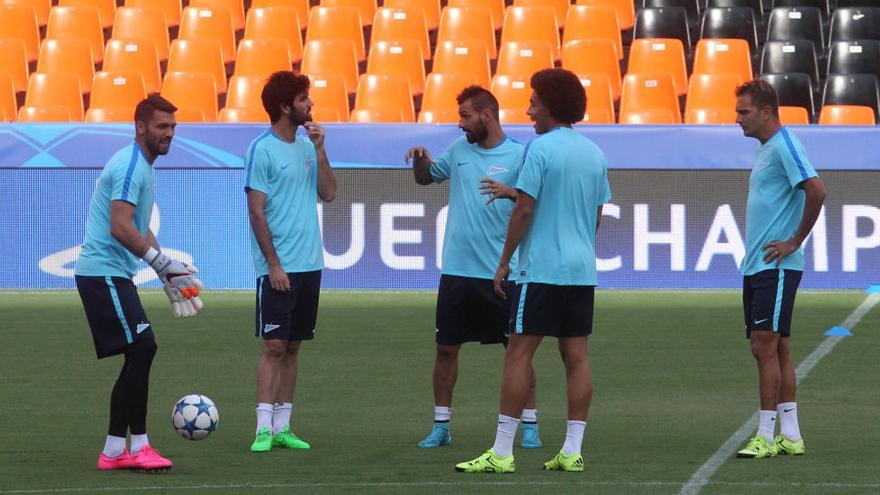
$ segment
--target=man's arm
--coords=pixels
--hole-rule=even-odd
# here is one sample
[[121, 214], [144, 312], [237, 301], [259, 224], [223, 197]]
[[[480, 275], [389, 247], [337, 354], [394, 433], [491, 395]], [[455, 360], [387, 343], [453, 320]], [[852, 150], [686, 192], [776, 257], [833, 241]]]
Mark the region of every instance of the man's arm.
[[135, 205], [123, 200], [115, 200], [111, 202], [111, 225], [110, 232], [112, 237], [133, 254], [140, 258], [145, 255], [149, 247], [155, 247], [158, 251], [158, 245], [154, 237], [150, 231], [146, 240], [135, 227], [133, 223], [133, 219], [135, 212]]
[[406, 154], [404, 158], [407, 164], [411, 158], [413, 161], [412, 168], [414, 176], [415, 182], [420, 185], [427, 185], [433, 183], [434, 181], [429, 169], [434, 162], [429, 152], [423, 147], [412, 147]]
[[764, 260], [767, 264], [775, 261], [778, 267], [782, 259], [799, 248], [811, 231], [819, 215], [827, 193], [825, 186], [818, 177], [813, 177], [799, 184], [806, 194], [804, 209], [800, 223], [795, 233], [790, 239], [783, 241], [773, 241], [762, 247], [765, 251]]
[[285, 292], [290, 289], [289, 280], [281, 265], [273, 244], [271, 234], [265, 216], [266, 195], [261, 191], [250, 189], [247, 192], [248, 207], [250, 224], [259, 247], [268, 264], [270, 283], [273, 289]]
[[599, 205], [597, 210], [596, 225], [596, 232], [598, 233], [602, 218], [603, 205]]
[[493, 281], [495, 292], [506, 299], [506, 294], [502, 287], [503, 280], [506, 279], [510, 272], [509, 262], [522, 240], [530, 225], [533, 215], [536, 202], [535, 198], [526, 193], [521, 191], [517, 191], [517, 198], [508, 224], [508, 228], [504, 246], [499, 262], [499, 265]]
[[156, 238], [154, 234], [151, 230], [148, 230], [147, 236], [146, 239], [147, 244], [157, 250], [160, 250], [160, 247]]
[[324, 145], [324, 128], [317, 123], [311, 122], [305, 125], [309, 136], [314, 145], [318, 163], [318, 195], [320, 199], [326, 202], [331, 202], [335, 200], [337, 192], [337, 184], [336, 179], [329, 162]]

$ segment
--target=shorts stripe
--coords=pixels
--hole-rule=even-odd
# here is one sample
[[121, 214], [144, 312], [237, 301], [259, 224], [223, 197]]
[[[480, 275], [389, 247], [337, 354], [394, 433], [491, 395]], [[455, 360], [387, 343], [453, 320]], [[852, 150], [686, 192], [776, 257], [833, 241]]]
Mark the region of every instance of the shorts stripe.
[[263, 279], [262, 276], [258, 278], [258, 291], [257, 296], [258, 304], [259, 326], [258, 330], [261, 336], [263, 331], [262, 315], [263, 311], [262, 304]]
[[784, 279], [785, 273], [784, 269], [779, 269], [776, 298], [775, 302], [773, 318], [773, 332], [779, 332], [779, 319], [783, 302], [784, 288]]
[[116, 288], [111, 277], [107, 276], [105, 280], [109, 288], [111, 296], [117, 316], [125, 332], [127, 343], [129, 344], [133, 343], [133, 340], [129, 326], [123, 312]]
[[518, 304], [516, 322], [516, 334], [523, 334], [523, 318], [526, 295], [527, 295], [528, 283], [524, 283], [520, 294], [520, 298]]

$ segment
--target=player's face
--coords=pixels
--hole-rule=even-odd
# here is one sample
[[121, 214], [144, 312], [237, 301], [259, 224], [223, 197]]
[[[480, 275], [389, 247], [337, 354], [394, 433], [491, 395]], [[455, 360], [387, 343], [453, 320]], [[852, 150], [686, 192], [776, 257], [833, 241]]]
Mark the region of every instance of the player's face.
[[759, 109], [753, 104], [751, 96], [746, 94], [742, 96], [737, 97], [736, 104], [736, 112], [737, 116], [736, 121], [742, 128], [744, 136], [749, 137], [756, 137], [761, 134], [761, 130], [766, 122], [765, 114], [767, 109]]
[[484, 119], [483, 112], [478, 112], [474, 110], [470, 100], [467, 100], [459, 106], [459, 113], [460, 119], [459, 124], [459, 128], [463, 130], [466, 138], [469, 143], [473, 143], [482, 141], [488, 137], [488, 129]]
[[541, 101], [537, 94], [533, 91], [530, 97], [530, 105], [527, 111], [527, 113], [534, 123], [533, 126], [537, 134], [542, 134], [548, 132], [550, 116], [549, 110]]
[[304, 91], [295, 97], [290, 113], [288, 117], [291, 124], [296, 127], [312, 120], [311, 114], [311, 110], [313, 103], [309, 96], [308, 91]]
[[153, 114], [152, 118], [144, 125], [139, 122], [139, 126], [143, 125], [144, 141], [145, 145], [150, 152], [157, 156], [167, 154], [169, 150], [175, 132], [176, 122], [174, 114], [157, 110]]

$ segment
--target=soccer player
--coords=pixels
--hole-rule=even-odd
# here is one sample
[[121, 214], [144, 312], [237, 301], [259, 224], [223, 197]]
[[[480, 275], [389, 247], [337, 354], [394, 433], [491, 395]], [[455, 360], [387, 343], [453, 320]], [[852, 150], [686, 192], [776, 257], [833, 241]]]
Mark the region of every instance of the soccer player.
[[[104, 167], [91, 198], [83, 246], [75, 268], [75, 282], [84, 307], [98, 359], [123, 353], [125, 362], [111, 392], [109, 429], [104, 448], [96, 464], [99, 470], [131, 469], [154, 471], [171, 469], [173, 463], [150, 446], [146, 428], [149, 374], [157, 346], [150, 322], [143, 308], [132, 279], [137, 272], [139, 257], [147, 262], [157, 273], [164, 286], [176, 316], [193, 316], [203, 305], [198, 297], [201, 284], [194, 276], [195, 268], [170, 258], [162, 253], [149, 224], [154, 202], [152, 165], [158, 156], [168, 154], [176, 124], [174, 113], [177, 109], [172, 103], [154, 93], [139, 103], [135, 110], [135, 138], [133, 143], [116, 152]], [[131, 435], [130, 451], [125, 445], [128, 431]]]
[[603, 204], [611, 199], [606, 160], [598, 146], [572, 129], [571, 125], [584, 119], [586, 104], [585, 92], [577, 76], [564, 69], [546, 69], [533, 74], [530, 82], [532, 91], [528, 113], [539, 136], [526, 145], [524, 161], [516, 184], [517, 194], [504, 245], [493, 281], [495, 292], [504, 297], [503, 285], [509, 274], [512, 256], [519, 246], [518, 276], [512, 295], [509, 345], [506, 350], [500, 397], [500, 410], [495, 442], [492, 448], [476, 459], [456, 465], [456, 471], [502, 473], [514, 472], [513, 440], [519, 421], [517, 417], [527, 399], [532, 358], [544, 336], [555, 337], [566, 371], [568, 403], [567, 433], [561, 452], [543, 465], [546, 470], [582, 471], [584, 467], [581, 448], [592, 392], [592, 383], [587, 354], [587, 339], [592, 330], [594, 289], [597, 284], [595, 239]]
[[[469, 86], [457, 96], [460, 117], [459, 128], [465, 132], [435, 161], [424, 147], [413, 147], [406, 153], [405, 161], [413, 160], [413, 171], [416, 182], [423, 185], [451, 180], [449, 206], [444, 242], [436, 312], [436, 354], [433, 373], [433, 386], [435, 401], [433, 427], [428, 436], [418, 444], [422, 449], [449, 445], [452, 438], [449, 431], [453, 390], [458, 376], [458, 357], [462, 342], [476, 341], [484, 344], [507, 343], [508, 302], [494, 292], [492, 282], [495, 264], [503, 246], [505, 229], [514, 203], [494, 200], [502, 197], [515, 198], [514, 184], [522, 162], [523, 145], [505, 136], [499, 122], [499, 105], [492, 93], [480, 86]], [[524, 425], [522, 447], [535, 448], [542, 446], [538, 431], [534, 379], [532, 378], [527, 406], [522, 411]], [[482, 197], [482, 193], [496, 193], [487, 201]]]
[[[257, 275], [256, 334], [263, 342], [257, 373], [256, 437], [251, 447], [252, 452], [266, 452], [275, 447], [307, 449], [311, 446], [291, 433], [290, 420], [298, 367], [298, 353], [302, 340], [313, 340], [317, 316], [323, 260], [322, 242], [316, 207], [318, 198], [328, 203], [335, 200], [337, 185], [325, 151], [323, 127], [311, 120], [312, 101], [309, 96], [310, 83], [307, 76], [288, 71], [272, 73], [261, 92], [263, 105], [271, 120], [271, 126], [251, 143], [246, 154], [245, 185], [251, 229], [252, 252]], [[308, 137], [295, 135], [300, 126], [304, 127]]]
[[[757, 138], [761, 143], [756, 152], [750, 178], [746, 217], [746, 254], [740, 268], [744, 276], [743, 297], [746, 337], [750, 339], [752, 353], [757, 361], [759, 379], [760, 415], [758, 432], [736, 456], [747, 458], [765, 458], [780, 454], [799, 455], [805, 453], [805, 445], [799, 430], [796, 399], [796, 376], [789, 345], [794, 301], [804, 267], [802, 244], [810, 232], [819, 214], [827, 191], [809, 161], [802, 143], [779, 121], [777, 92], [764, 80], [753, 80], [736, 88], [737, 121], [746, 137]], [[777, 413], [781, 421], [779, 435], [773, 438]]]

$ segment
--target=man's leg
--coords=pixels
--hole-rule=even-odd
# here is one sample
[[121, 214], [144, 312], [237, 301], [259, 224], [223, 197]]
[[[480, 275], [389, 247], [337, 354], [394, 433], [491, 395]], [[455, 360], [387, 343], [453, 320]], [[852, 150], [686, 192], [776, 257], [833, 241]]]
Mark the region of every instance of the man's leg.
[[518, 424], [520, 416], [527, 402], [534, 375], [532, 360], [535, 352], [543, 337], [539, 336], [521, 335], [514, 334], [510, 336], [509, 344], [505, 353], [504, 368], [501, 385], [499, 422], [493, 451], [500, 457], [506, 457], [512, 453], [513, 440]]
[[777, 408], [780, 425], [780, 435], [775, 438], [776, 443], [780, 453], [791, 455], [801, 455], [806, 451], [799, 427], [797, 410], [796, 393], [797, 386], [795, 369], [789, 346], [790, 338], [783, 335], [779, 340], [777, 351], [781, 377]]
[[453, 393], [458, 374], [458, 357], [461, 345], [457, 344], [451, 345], [438, 343], [432, 377], [434, 398], [435, 398], [434, 421], [431, 431], [427, 437], [418, 443], [420, 448], [433, 448], [447, 445], [452, 441], [449, 432], [449, 425], [451, 418], [451, 408]]
[[584, 463], [581, 453], [584, 433], [592, 396], [592, 378], [588, 358], [588, 336], [583, 336], [559, 338], [558, 345], [559, 351], [566, 370], [566, 376], [568, 407], [568, 416], [565, 441], [559, 454], [544, 464], [544, 469], [549, 470], [574, 471], [583, 471]]
[[274, 411], [273, 404], [277, 396], [281, 380], [281, 374], [288, 341], [281, 339], [264, 339], [262, 350], [257, 369], [257, 436], [251, 447], [252, 452], [261, 452], [271, 450], [273, 436], [272, 431], [272, 418]]
[[302, 343], [298, 339], [287, 342], [283, 359], [282, 358], [278, 389], [275, 399], [274, 411], [272, 420], [274, 436], [272, 446], [296, 449], [309, 449], [310, 445], [293, 434], [290, 427], [290, 421], [298, 371], [298, 352]]
[[779, 335], [772, 331], [752, 329], [750, 333], [751, 349], [758, 366], [760, 408], [758, 432], [749, 442], [744, 449], [737, 452], [737, 457], [748, 458], [762, 458], [775, 456], [778, 450], [775, 445], [774, 433], [777, 413], [776, 408], [780, 385], [780, 366], [777, 351]]
[[149, 386], [149, 378], [151, 366], [158, 348], [153, 335], [137, 340], [125, 350], [126, 368], [125, 388], [128, 425], [131, 435], [131, 455], [137, 454], [143, 448], [149, 445], [146, 432], [146, 423]]
[[529, 366], [530, 371], [529, 388], [526, 403], [521, 415], [522, 431], [522, 436], [520, 446], [524, 448], [539, 448], [543, 446], [539, 433], [537, 413], [536, 382], [536, 372], [531, 362]]

